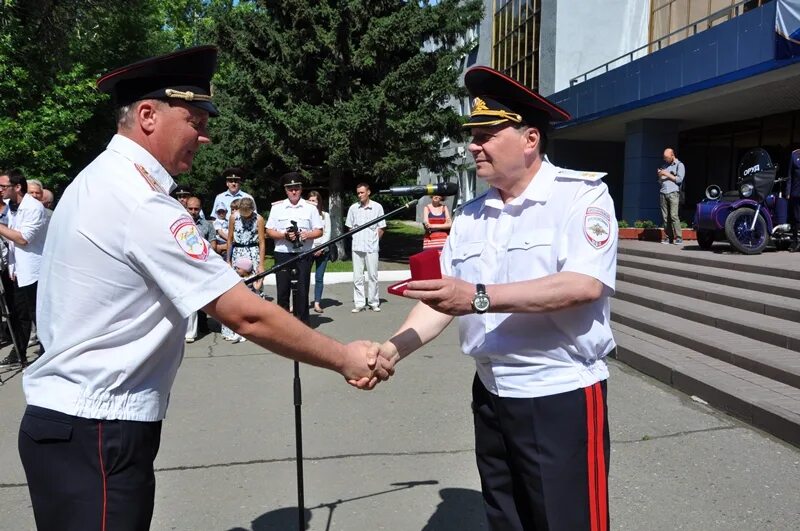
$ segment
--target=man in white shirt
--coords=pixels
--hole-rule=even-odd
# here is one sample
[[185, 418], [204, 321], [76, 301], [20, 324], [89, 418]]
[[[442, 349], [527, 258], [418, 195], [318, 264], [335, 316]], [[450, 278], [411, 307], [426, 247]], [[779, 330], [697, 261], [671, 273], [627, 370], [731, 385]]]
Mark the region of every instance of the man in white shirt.
[[155, 491], [154, 461], [174, 378], [183, 356], [187, 317], [198, 308], [258, 345], [287, 357], [340, 372], [350, 384], [366, 389], [388, 376], [392, 367], [376, 364], [377, 345], [362, 340], [344, 345], [305, 326], [283, 310], [252, 293], [221, 257], [211, 251], [186, 210], [168, 194], [176, 185], [171, 176], [190, 171], [196, 151], [209, 141], [208, 120], [219, 113], [211, 101], [210, 81], [216, 66], [216, 47], [200, 46], [128, 65], [99, 78], [98, 90], [110, 93], [117, 108], [117, 133], [103, 152], [82, 171], [66, 189], [54, 213], [41, 267], [39, 336], [47, 351], [24, 372], [23, 388], [28, 406], [20, 424], [19, 448], [38, 529], [146, 530], [151, 523]]
[[394, 336], [383, 345], [382, 354], [397, 361], [434, 338], [458, 315], [462, 352], [475, 359], [476, 373], [471, 390], [476, 456], [489, 528], [494, 531], [606, 531], [609, 526], [607, 480], [610, 451], [606, 404], [607, 369], [604, 359], [616, 346], [611, 332], [609, 299], [615, 287], [617, 237], [614, 204], [600, 173], [563, 170], [544, 160], [549, 122], [568, 120], [570, 114], [498, 71], [480, 65], [465, 73], [465, 85], [474, 99], [468, 126], [473, 136], [468, 148], [475, 159], [477, 175], [491, 186], [487, 193], [466, 204], [455, 220], [441, 257], [442, 279], [409, 282], [404, 295], [420, 301]]
[[[281, 264], [311, 249], [314, 239], [322, 236], [323, 222], [316, 207], [302, 199], [302, 179], [298, 172], [289, 172], [280, 177], [287, 197], [286, 199], [273, 204], [266, 225], [267, 235], [275, 241], [275, 263]], [[291, 301], [294, 312], [304, 323], [309, 321], [309, 292], [312, 257], [309, 255], [285, 269], [276, 272], [277, 303], [287, 311], [290, 307], [291, 270], [297, 271], [296, 299]]]
[[[378, 274], [379, 242], [383, 235], [386, 225], [385, 221], [381, 221], [353, 235], [352, 242], [353, 277], [354, 287], [354, 304], [353, 313], [357, 313], [365, 309], [368, 304], [373, 311], [380, 312], [380, 303], [377, 280]], [[367, 183], [360, 183], [355, 187], [359, 202], [351, 205], [348, 211], [345, 223], [346, 227], [351, 230], [364, 225], [384, 215], [383, 206], [370, 199], [371, 190]], [[365, 280], [366, 269], [366, 294], [364, 288]]]
[[[224, 170], [222, 174], [226, 182], [227, 190], [217, 195], [214, 201], [214, 211], [216, 212], [221, 205], [225, 206], [226, 211], [230, 212], [230, 205], [233, 200], [247, 197], [253, 199], [253, 196], [241, 190], [241, 184], [243, 179], [244, 171], [242, 168], [232, 167]], [[257, 205], [255, 211], [257, 214]]]
[[36, 322], [36, 308], [37, 290], [42, 253], [47, 233], [49, 219], [41, 202], [27, 192], [27, 181], [19, 170], [11, 169], [0, 174], [0, 184], [3, 200], [8, 202], [8, 226], [0, 224], [0, 235], [9, 242], [9, 278], [13, 283], [11, 308], [15, 315], [11, 320], [12, 326], [17, 325], [16, 333], [18, 344], [13, 352], [0, 362], [0, 365], [27, 365], [26, 351], [30, 337], [32, 325]]

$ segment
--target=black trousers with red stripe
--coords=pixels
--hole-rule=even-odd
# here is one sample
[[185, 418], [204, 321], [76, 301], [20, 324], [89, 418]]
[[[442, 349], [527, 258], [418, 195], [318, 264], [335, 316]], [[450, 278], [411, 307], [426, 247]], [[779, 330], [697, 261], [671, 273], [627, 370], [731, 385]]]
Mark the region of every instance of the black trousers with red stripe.
[[583, 530], [606, 531], [609, 524], [607, 482], [609, 463], [609, 437], [606, 403], [606, 381], [600, 382], [590, 387], [556, 395], [534, 398], [501, 398], [488, 392], [476, 374], [473, 384], [473, 409], [476, 443], [476, 457], [481, 480], [485, 508], [490, 528], [495, 531], [578, 531]]
[[37, 529], [41, 531], [141, 531], [149, 530], [154, 504], [155, 481], [153, 463], [160, 445], [161, 422], [106, 421], [81, 418], [34, 406], [28, 406], [22, 420], [18, 440], [20, 456], [26, 473]]

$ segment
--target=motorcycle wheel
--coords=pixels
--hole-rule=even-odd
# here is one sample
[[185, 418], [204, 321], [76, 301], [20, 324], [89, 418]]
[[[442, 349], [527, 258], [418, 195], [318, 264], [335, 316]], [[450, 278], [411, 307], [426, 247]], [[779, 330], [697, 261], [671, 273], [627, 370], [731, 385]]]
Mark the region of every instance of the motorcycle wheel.
[[704, 250], [710, 250], [713, 244], [714, 240], [714, 231], [708, 231], [704, 230], [697, 232], [697, 242], [700, 248]]
[[749, 208], [740, 208], [730, 213], [726, 220], [725, 227], [725, 233], [728, 240], [735, 249], [744, 254], [752, 255], [762, 253], [768, 242], [767, 226], [764, 217], [759, 213], [753, 230], [750, 229], [755, 211]]

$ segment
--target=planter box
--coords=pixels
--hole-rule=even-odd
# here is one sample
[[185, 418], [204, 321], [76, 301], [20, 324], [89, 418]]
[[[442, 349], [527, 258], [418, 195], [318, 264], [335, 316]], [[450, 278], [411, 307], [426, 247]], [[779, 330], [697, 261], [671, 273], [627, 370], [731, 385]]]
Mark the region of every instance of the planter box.
[[[634, 240], [660, 242], [664, 239], [665, 234], [662, 228], [619, 228], [619, 240]], [[682, 240], [696, 240], [696, 234], [694, 230], [690, 229], [682, 229]]]

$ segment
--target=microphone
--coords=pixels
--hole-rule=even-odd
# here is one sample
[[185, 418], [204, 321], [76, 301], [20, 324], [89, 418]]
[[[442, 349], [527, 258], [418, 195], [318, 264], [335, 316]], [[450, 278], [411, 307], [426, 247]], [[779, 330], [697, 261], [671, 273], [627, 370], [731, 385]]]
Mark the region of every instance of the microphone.
[[434, 195], [447, 196], [457, 195], [458, 191], [458, 183], [447, 182], [441, 183], [424, 185], [408, 186], [392, 187], [387, 190], [382, 190], [378, 193], [385, 194], [390, 194], [393, 196], [410, 196], [415, 198], [419, 198], [426, 195], [430, 196]]

